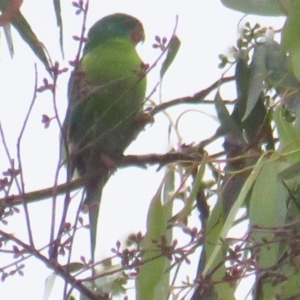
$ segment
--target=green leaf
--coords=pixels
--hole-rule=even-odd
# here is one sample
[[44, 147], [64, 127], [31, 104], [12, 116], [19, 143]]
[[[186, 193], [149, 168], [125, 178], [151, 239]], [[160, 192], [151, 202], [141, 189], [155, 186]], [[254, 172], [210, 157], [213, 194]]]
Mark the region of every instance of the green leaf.
[[260, 93], [262, 92], [264, 85], [264, 81], [267, 76], [266, 61], [267, 49], [265, 44], [257, 44], [254, 50], [252, 61], [250, 67], [250, 78], [248, 94], [247, 101], [246, 110], [242, 120], [246, 120], [252, 111], [256, 104], [259, 99]]
[[[10, 23], [13, 25], [18, 32], [22, 38], [29, 46], [33, 51], [38, 58], [40, 59], [47, 69], [51, 66], [50, 65], [45, 49], [45, 48], [42, 44], [37, 38], [26, 19], [24, 17], [21, 12], [19, 12], [13, 16]], [[0, 0], [0, 9], [2, 12], [6, 10], [11, 4], [10, 0]], [[8, 42], [9, 48], [12, 48], [12, 41], [11, 37], [10, 37], [7, 29], [5, 29], [6, 31], [6, 35]]]
[[56, 17], [57, 25], [59, 26], [60, 32], [60, 45], [62, 54], [64, 57], [63, 44], [63, 29], [61, 13], [61, 9], [60, 0], [53, 0], [53, 3]]
[[[251, 238], [254, 247], [258, 246], [257, 264], [259, 269], [267, 269], [275, 266], [282, 252], [282, 245], [276, 240], [275, 233], [272, 232], [272, 228], [277, 228], [282, 226], [285, 224], [287, 208], [286, 207], [286, 201], [288, 194], [286, 187], [278, 179], [278, 174], [282, 168], [283, 164], [278, 153], [274, 152], [272, 156], [264, 164], [262, 169], [255, 182], [249, 203], [249, 219], [251, 227], [256, 226], [263, 229], [261, 230], [253, 228], [251, 232]], [[261, 279], [263, 280], [260, 282], [261, 288], [255, 290], [257, 294], [254, 298], [269, 300], [274, 299], [276, 290], [270, 281]]]
[[[231, 116], [232, 116], [234, 120], [240, 127], [244, 137], [248, 142], [257, 144], [258, 148], [262, 142], [267, 142], [267, 149], [273, 148], [272, 131], [267, 115], [267, 111], [264, 104], [264, 97], [259, 94], [259, 98], [248, 117], [242, 121], [244, 115], [246, 110], [247, 104], [249, 87], [250, 79], [250, 68], [248, 65], [248, 58], [245, 53], [238, 60], [236, 64], [236, 68], [235, 72], [236, 82], [237, 95], [238, 97]], [[265, 136], [262, 138], [258, 138], [258, 136]]]
[[281, 153], [286, 155], [290, 154], [294, 154], [293, 155], [289, 155], [289, 159], [293, 158], [290, 163], [295, 163], [299, 161], [300, 161], [300, 132], [296, 129], [294, 128], [293, 124], [286, 121], [283, 117], [283, 111], [282, 107], [280, 107], [275, 110], [274, 115], [274, 119], [278, 133], [279, 138], [280, 142], [280, 147]]
[[82, 263], [78, 262], [73, 262], [71, 263], [70, 263], [66, 265], [62, 266], [66, 269], [67, 272], [76, 272], [83, 269], [86, 266]]
[[239, 115], [241, 118], [244, 114], [245, 109], [246, 105], [246, 101], [245, 101], [248, 94], [249, 85], [250, 73], [250, 67], [249, 69], [247, 58], [243, 57], [240, 57], [237, 61], [235, 71], [236, 83], [236, 87], [238, 99], [239, 109]]
[[274, 119], [278, 133], [279, 141], [280, 139], [280, 145], [279, 150], [280, 150], [282, 166], [280, 171], [278, 174], [278, 179], [281, 180], [295, 179], [300, 175], [299, 171], [300, 167], [299, 163], [300, 159], [300, 132], [295, 128], [293, 123], [287, 122], [283, 117], [283, 110], [281, 106], [275, 110], [274, 115]]
[[45, 287], [43, 296], [43, 300], [48, 300], [52, 291], [55, 281], [57, 277], [57, 275], [55, 274], [51, 274], [50, 276], [46, 278], [45, 283]]
[[[256, 225], [265, 228], [276, 226], [281, 226], [285, 223], [286, 211], [286, 204], [284, 200], [287, 196], [288, 192], [281, 182], [278, 179], [278, 174], [282, 167], [278, 153], [274, 153], [267, 162], [266, 161], [253, 187], [253, 189], [249, 203], [249, 217], [251, 225]], [[278, 253], [279, 243], [272, 243], [274, 237], [273, 233], [254, 231], [251, 235], [256, 244], [261, 244], [263, 239], [271, 243], [260, 247], [260, 251], [258, 263], [260, 268], [265, 268], [273, 266], [278, 261]]]
[[184, 222], [190, 214], [198, 192], [203, 182], [203, 178], [205, 171], [208, 157], [205, 155], [202, 160], [194, 181], [190, 194], [184, 205], [183, 209], [178, 213], [178, 220]]
[[239, 209], [243, 204], [259, 175], [261, 171], [263, 165], [264, 157], [261, 157], [256, 164], [253, 170], [247, 179], [229, 213], [225, 216], [223, 209], [222, 197], [220, 197], [215, 207], [212, 212], [207, 224], [206, 247], [206, 254], [207, 262], [203, 273], [205, 275], [217, 265], [216, 260], [222, 248], [221, 240], [225, 240], [229, 231], [232, 227], [236, 215]]
[[283, 299], [298, 299], [299, 295], [299, 291], [300, 273], [298, 269], [289, 265], [287, 274], [285, 274], [287, 280], [284, 281], [280, 283], [275, 286], [277, 292], [276, 295], [280, 295]]
[[220, 127], [217, 129], [218, 134], [227, 136], [229, 135], [235, 138], [238, 142], [239, 143], [243, 143], [243, 140], [242, 133], [238, 125], [234, 120], [234, 119], [229, 113], [220, 95], [219, 91], [218, 90], [215, 96], [214, 101], [214, 102], [218, 118], [220, 123]]
[[145, 251], [142, 260], [146, 263], [141, 266], [138, 274], [136, 278], [136, 286], [137, 300], [147, 300], [166, 299], [168, 294], [168, 285], [165, 287], [165, 270], [169, 260], [164, 256], [156, 258], [160, 253], [153, 242], [155, 240], [160, 242], [162, 235], [165, 235], [167, 228], [167, 222], [168, 220], [166, 216], [169, 209], [168, 206], [164, 206], [161, 202], [161, 194], [163, 183], [162, 183], [150, 204], [147, 220], [147, 231], [141, 243], [141, 248]]
[[21, 13], [19, 14], [13, 18], [12, 22], [11, 22], [22, 38], [25, 41], [35, 54], [45, 66], [47, 70], [50, 66], [50, 64], [46, 54], [45, 48], [41, 42], [38, 39], [35, 34], [32, 30], [29, 24], [22, 14]]
[[282, 96], [284, 103], [291, 109], [295, 112], [299, 106], [299, 98], [300, 94], [299, 89], [299, 81], [288, 64], [288, 58], [286, 54], [281, 47], [276, 41], [272, 40], [268, 40], [265, 44], [266, 44], [266, 65], [268, 76], [267, 81], [270, 86], [274, 87], [277, 93]]
[[258, 161], [253, 170], [247, 179], [234, 203], [229, 211], [225, 212], [223, 208], [223, 197], [220, 196], [211, 214], [207, 223], [204, 248], [205, 254], [203, 257], [206, 263], [203, 272], [200, 274], [204, 277], [212, 272], [211, 279], [214, 282], [220, 282], [214, 286], [215, 290], [219, 296], [215, 299], [235, 299], [234, 295], [236, 288], [235, 284], [224, 281], [224, 277], [226, 273], [225, 258], [228, 246], [225, 241], [229, 231], [232, 227], [238, 211], [243, 205], [251, 190], [253, 185], [257, 178], [262, 168], [264, 158], [262, 156]]
[[14, 55], [14, 50], [12, 37], [11, 32], [11, 28], [10, 24], [7, 24], [3, 26], [3, 28], [5, 36], [9, 51], [11, 57], [15, 56]]
[[[274, 113], [274, 119], [278, 133], [280, 144], [279, 150], [273, 153], [269, 159], [265, 162], [261, 171], [254, 185], [249, 204], [249, 214], [250, 224], [259, 226], [262, 230], [253, 229], [251, 235], [254, 244], [259, 245], [258, 262], [258, 267], [263, 269], [272, 267], [277, 265], [278, 261], [287, 250], [286, 244], [279, 242], [276, 235], [273, 231], [274, 228], [281, 228], [286, 224], [287, 220], [290, 222], [292, 214], [299, 213], [295, 202], [291, 201], [288, 208], [289, 212], [287, 213], [287, 200], [289, 196], [288, 189], [292, 190], [297, 199], [295, 188], [298, 184], [300, 176], [298, 171], [300, 158], [300, 136], [291, 123], [287, 122], [283, 117], [283, 107], [278, 107]], [[261, 288], [257, 290], [257, 297], [260, 299], [273, 299], [276, 295], [287, 294], [291, 296], [297, 292], [294, 283], [288, 284], [284, 281], [278, 284], [275, 289], [272, 283], [263, 280], [261, 283]], [[296, 270], [287, 263], [279, 269], [289, 279]], [[286, 179], [285, 184], [283, 184], [282, 179]], [[296, 278], [298, 279], [299, 275], [295, 274]], [[294, 211], [289, 210], [294, 207]], [[282, 297], [285, 299], [289, 297]]]
[[252, 14], [266, 16], [278, 16], [285, 15], [288, 8], [288, 4], [281, 0], [237, 0], [221, 0], [224, 6], [228, 7], [228, 8], [242, 12], [246, 14]]
[[278, 178], [279, 180], [283, 180], [292, 179], [298, 176], [299, 176], [300, 172], [300, 162], [297, 162], [286, 168], [282, 171], [278, 173]]
[[272, 39], [265, 42], [264, 44], [266, 48], [266, 55], [265, 62], [268, 74], [268, 81], [269, 81], [271, 85], [276, 87], [282, 85], [282, 82], [285, 76], [287, 75], [288, 71], [288, 63], [286, 55], [279, 43], [278, 43]]
[[166, 58], [163, 63], [160, 72], [160, 78], [162, 79], [169, 67], [170, 67], [176, 56], [180, 47], [181, 43], [179, 39], [175, 34], [171, 39], [169, 45]]
[[[166, 167], [166, 171], [165, 182], [163, 189], [162, 196], [162, 203], [164, 206], [164, 217], [167, 221], [171, 219], [173, 210], [173, 200], [175, 188], [175, 172], [173, 166], [169, 166], [171, 167]], [[165, 233], [167, 244], [171, 244], [173, 240], [173, 231], [168, 229]], [[170, 272], [166, 273], [168, 274], [164, 274], [164, 281], [161, 283], [165, 286], [168, 286], [170, 282]], [[165, 269], [166, 269], [170, 268], [171, 264], [171, 260], [166, 260], [165, 263]]]
[[299, 37], [300, 33], [300, 1], [292, 1], [292, 9], [287, 19], [282, 32], [282, 45], [284, 50], [289, 53], [292, 66], [294, 73], [300, 81], [300, 41]]

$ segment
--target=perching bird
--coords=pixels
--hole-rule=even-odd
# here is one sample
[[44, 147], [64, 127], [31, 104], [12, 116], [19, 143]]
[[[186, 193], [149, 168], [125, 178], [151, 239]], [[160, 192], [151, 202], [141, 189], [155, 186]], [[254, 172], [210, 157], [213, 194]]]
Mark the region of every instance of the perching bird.
[[102, 189], [114, 168], [114, 158], [118, 158], [137, 135], [139, 131], [138, 118], [142, 110], [145, 97], [146, 85], [145, 68], [135, 48], [138, 43], [144, 40], [144, 30], [140, 21], [129, 15], [117, 13], [105, 17], [94, 24], [88, 32], [88, 38], [83, 51], [83, 55], [71, 77], [69, 85], [69, 108], [65, 121], [67, 153], [70, 176], [76, 171], [81, 176], [87, 178], [84, 185], [86, 195], [85, 202], [89, 212], [91, 231], [91, 250], [93, 259], [95, 249], [97, 220]]

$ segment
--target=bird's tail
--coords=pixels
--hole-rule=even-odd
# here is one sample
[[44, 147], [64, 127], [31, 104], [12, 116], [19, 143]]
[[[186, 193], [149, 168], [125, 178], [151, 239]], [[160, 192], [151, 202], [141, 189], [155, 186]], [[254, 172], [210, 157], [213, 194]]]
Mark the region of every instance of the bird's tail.
[[[97, 228], [98, 218], [100, 207], [102, 192], [105, 182], [106, 184], [105, 176], [100, 178], [94, 178], [88, 181], [85, 186], [86, 196], [84, 203], [88, 208], [89, 217], [90, 233], [90, 237], [91, 257], [93, 264], [95, 261], [95, 250], [96, 246]], [[81, 293], [80, 300], [91, 300], [87, 297]], [[95, 275], [95, 268], [92, 268], [92, 275]]]
[[101, 199], [102, 193], [103, 188], [107, 180], [106, 181], [106, 176], [101, 176], [101, 178], [97, 178], [89, 180], [89, 181], [86, 185], [85, 190], [86, 188], [86, 194], [85, 203], [88, 207], [89, 217], [90, 232], [91, 252], [91, 257], [94, 263], [94, 261], [96, 244], [97, 230], [98, 217], [99, 213]]

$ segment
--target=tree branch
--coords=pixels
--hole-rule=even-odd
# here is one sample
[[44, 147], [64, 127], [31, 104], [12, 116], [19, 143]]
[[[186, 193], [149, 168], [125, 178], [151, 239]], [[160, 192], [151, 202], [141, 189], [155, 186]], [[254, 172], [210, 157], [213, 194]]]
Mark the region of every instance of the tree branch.
[[[139, 166], [137, 167], [147, 168], [148, 165], [152, 165], [159, 164], [159, 168], [170, 163], [181, 161], [192, 162], [201, 161], [201, 156], [199, 153], [193, 152], [192, 147], [187, 147], [189, 153], [172, 152], [164, 154], [156, 154], [142, 155], [138, 156], [134, 155], [123, 156], [120, 160], [116, 162], [116, 167], [123, 168], [133, 166]], [[63, 194], [69, 191], [75, 190], [81, 188], [84, 184], [87, 178], [79, 178], [71, 181], [71, 182], [62, 184], [37, 191], [29, 192], [23, 195], [12, 195], [0, 199], [0, 206], [6, 207], [7, 206], [9, 207], [23, 203], [22, 200], [30, 203], [38, 201], [58, 195]]]
[[212, 85], [205, 89], [197, 93], [192, 96], [184, 97], [171, 100], [167, 102], [161, 104], [153, 108], [153, 110], [149, 113], [153, 116], [158, 113], [166, 109], [176, 105], [185, 104], [200, 104], [198, 103], [206, 104], [210, 104], [214, 103], [214, 101], [210, 101], [204, 100], [208, 95], [210, 93], [214, 90], [220, 85], [235, 80], [235, 76], [230, 76], [232, 77], [228, 77], [222, 78], [213, 83]]
[[41, 252], [35, 249], [35, 248], [24, 243], [20, 240], [14, 237], [14, 235], [9, 234], [1, 230], [0, 229], [0, 234], [4, 239], [13, 241], [14, 242], [18, 245], [22, 247], [26, 252], [27, 253], [29, 253], [41, 261], [47, 266], [52, 269], [55, 273], [56, 274], [60, 276], [65, 280], [73, 287], [80, 291], [82, 293], [90, 298], [90, 299], [94, 300], [108, 299], [100, 296], [97, 296], [86, 287], [82, 284], [81, 280], [77, 280], [77, 279], [70, 275], [66, 268], [65, 268], [53, 260], [51, 260], [40, 253]]

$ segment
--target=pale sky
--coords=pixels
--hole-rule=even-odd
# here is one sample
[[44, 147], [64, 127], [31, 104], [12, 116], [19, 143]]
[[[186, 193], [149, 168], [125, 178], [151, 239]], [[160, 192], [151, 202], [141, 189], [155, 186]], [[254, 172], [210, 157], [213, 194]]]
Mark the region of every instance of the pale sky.
[[[104, 16], [118, 11], [133, 15], [143, 23], [146, 34], [146, 42], [138, 46], [138, 50], [144, 62], [151, 65], [159, 55], [159, 50], [152, 48], [155, 35], [170, 37], [174, 29], [176, 14], [179, 18], [177, 34], [182, 43], [177, 57], [164, 78], [162, 89], [162, 100], [166, 101], [183, 96], [191, 95], [207, 87], [219, 78], [223, 70], [218, 69], [218, 54], [223, 53], [237, 40], [237, 23], [243, 15], [226, 9], [219, 0], [159, 1], [90, 0], [90, 9], [88, 15], [87, 28]], [[164, 171], [156, 172], [156, 166], [146, 170], [135, 168], [120, 169], [109, 181], [105, 188], [102, 198], [98, 240], [106, 242], [98, 247], [99, 258], [110, 254], [110, 250], [118, 239], [123, 239], [128, 233], [144, 230], [148, 206], [164, 175]], [[10, 60], [3, 34], [1, 36], [0, 59], [0, 118], [11, 154], [16, 159], [16, 141], [33, 95], [34, 87], [34, 63], [37, 63], [39, 86], [45, 76], [50, 80], [42, 65], [32, 53], [26, 44], [22, 42], [16, 31], [12, 30], [15, 49], [15, 57]], [[45, 130], [40, 118], [43, 113], [53, 117], [53, 103], [50, 91], [38, 95], [22, 141], [21, 149], [26, 191], [30, 191], [53, 186], [58, 157], [58, 142], [59, 132], [57, 126], [54, 122]], [[80, 35], [82, 17], [74, 15], [75, 10], [71, 0], [62, 0], [65, 61], [61, 56], [58, 40], [58, 32], [55, 21], [52, 2], [48, 0], [39, 1], [25, 0], [21, 10], [37, 35], [47, 48], [53, 61], [58, 61], [62, 67], [69, 67], [68, 61], [74, 59], [78, 44], [72, 39], [72, 35]], [[13, 299], [34, 300], [42, 299], [45, 280], [52, 272], [35, 259], [26, 260], [25, 277], [13, 276], [0, 286], [0, 299]], [[175, 108], [169, 111], [175, 121], [182, 111], [189, 109], [198, 110], [185, 114], [181, 121], [179, 129], [184, 143], [198, 142], [212, 135], [217, 126], [216, 122], [208, 116], [199, 113], [200, 110], [215, 115], [213, 108], [208, 110], [206, 106], [188, 106]], [[153, 125], [148, 127], [128, 149], [126, 153], [135, 154], [164, 153], [170, 150], [167, 139], [168, 121], [161, 113]], [[48, 243], [51, 212], [51, 199], [29, 205], [36, 246], [41, 247]], [[62, 122], [67, 104], [66, 89], [70, 72], [61, 75], [58, 83], [57, 98], [57, 105]], [[9, 219], [9, 226], [0, 225], [4, 229], [26, 241], [25, 221], [22, 212], [19, 216]], [[148, 91], [151, 91], [159, 79], [159, 66], [148, 75]], [[250, 18], [246, 20], [263, 20], [265, 25], [275, 25], [276, 29], [282, 24], [282, 18]], [[5, 171], [9, 166], [2, 146], [0, 144], [0, 172]], [[58, 280], [50, 299], [59, 299], [60, 284]], [[84, 230], [78, 239], [83, 240], [86, 246], [89, 242], [88, 230]], [[89, 249], [80, 249], [74, 255], [75, 261], [81, 255], [89, 255]], [[223, 89], [225, 97], [234, 97], [234, 88]], [[0, 255], [0, 267], [7, 264], [4, 260], [9, 256]], [[194, 270], [187, 267], [184, 271], [192, 278]], [[177, 148], [177, 140], [173, 139], [173, 147]], [[152, 98], [158, 101], [158, 92]]]

